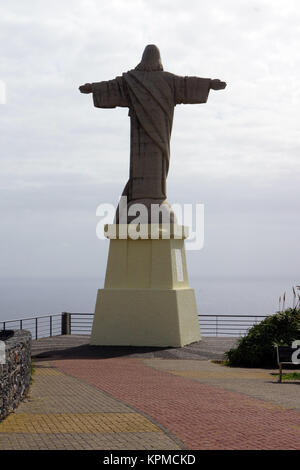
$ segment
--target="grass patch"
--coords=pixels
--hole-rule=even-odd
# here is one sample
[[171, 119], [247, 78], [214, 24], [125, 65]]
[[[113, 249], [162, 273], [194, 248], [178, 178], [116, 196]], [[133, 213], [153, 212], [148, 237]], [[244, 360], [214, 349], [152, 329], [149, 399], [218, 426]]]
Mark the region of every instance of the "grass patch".
[[230, 366], [230, 364], [229, 360], [211, 360], [212, 363], [224, 366]]
[[[282, 380], [300, 380], [300, 372], [292, 372], [288, 373], [283, 373], [282, 376]], [[274, 374], [274, 375], [279, 377], [279, 373]]]

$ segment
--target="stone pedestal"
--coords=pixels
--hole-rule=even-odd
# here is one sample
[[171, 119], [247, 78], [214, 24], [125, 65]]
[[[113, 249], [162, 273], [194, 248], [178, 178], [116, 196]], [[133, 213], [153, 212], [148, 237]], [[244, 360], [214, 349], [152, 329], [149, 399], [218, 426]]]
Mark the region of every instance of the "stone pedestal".
[[[106, 235], [110, 240], [110, 244], [104, 289], [98, 290], [91, 340], [91, 345], [164, 346], [180, 347], [192, 342], [199, 341], [201, 337], [194, 291], [188, 284], [184, 239], [187, 234], [186, 228], [178, 225], [170, 226], [140, 225], [140, 233], [131, 225], [112, 225], [106, 226]], [[148, 238], [131, 239], [132, 236], [148, 236]]]

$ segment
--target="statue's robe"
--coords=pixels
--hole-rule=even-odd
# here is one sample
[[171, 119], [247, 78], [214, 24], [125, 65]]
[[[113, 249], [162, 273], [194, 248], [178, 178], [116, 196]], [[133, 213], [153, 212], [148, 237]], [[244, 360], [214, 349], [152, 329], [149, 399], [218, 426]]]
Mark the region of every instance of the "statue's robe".
[[92, 83], [93, 100], [95, 106], [101, 108], [128, 107], [131, 124], [130, 155], [130, 176], [122, 194], [128, 198], [128, 202], [141, 202], [150, 201], [159, 204], [166, 200], [166, 180], [169, 168], [170, 152], [170, 141], [175, 104], [206, 103], [210, 88], [210, 79], [194, 77], [182, 77], [163, 71], [151, 72], [132, 70], [112, 80]]

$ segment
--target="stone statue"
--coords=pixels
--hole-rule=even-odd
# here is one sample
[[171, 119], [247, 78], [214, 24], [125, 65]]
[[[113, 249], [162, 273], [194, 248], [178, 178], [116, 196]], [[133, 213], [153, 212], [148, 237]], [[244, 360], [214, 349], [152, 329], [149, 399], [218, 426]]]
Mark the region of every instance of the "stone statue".
[[[166, 199], [166, 180], [169, 168], [170, 152], [170, 141], [174, 111], [174, 107], [178, 104], [206, 103], [210, 89], [219, 90], [226, 88], [226, 83], [216, 79], [178, 76], [163, 70], [159, 49], [154, 45], [149, 45], [145, 48], [141, 61], [136, 68], [112, 80], [86, 84], [79, 87], [80, 93], [92, 93], [95, 107], [103, 108], [128, 107], [131, 126], [130, 151], [130, 175], [122, 195], [127, 197], [128, 209], [132, 204], [143, 203], [148, 209], [148, 223], [154, 222], [151, 218], [151, 204], [161, 204], [161, 209], [169, 213], [170, 223], [174, 222], [175, 218], [172, 210]], [[119, 222], [120, 214], [117, 210], [116, 223]], [[127, 217], [125, 223], [136, 217]]]

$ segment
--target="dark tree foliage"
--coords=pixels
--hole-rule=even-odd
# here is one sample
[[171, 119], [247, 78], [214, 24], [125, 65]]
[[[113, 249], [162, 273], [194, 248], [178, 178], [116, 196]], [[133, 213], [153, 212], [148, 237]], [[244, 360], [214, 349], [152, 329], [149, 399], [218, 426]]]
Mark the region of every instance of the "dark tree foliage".
[[294, 309], [290, 308], [282, 312], [269, 316], [260, 323], [249, 329], [248, 334], [239, 340], [237, 347], [233, 348], [226, 352], [227, 361], [229, 366], [246, 367], [277, 367], [276, 350], [275, 345], [285, 345], [290, 346], [294, 340], [300, 339], [300, 309]]

